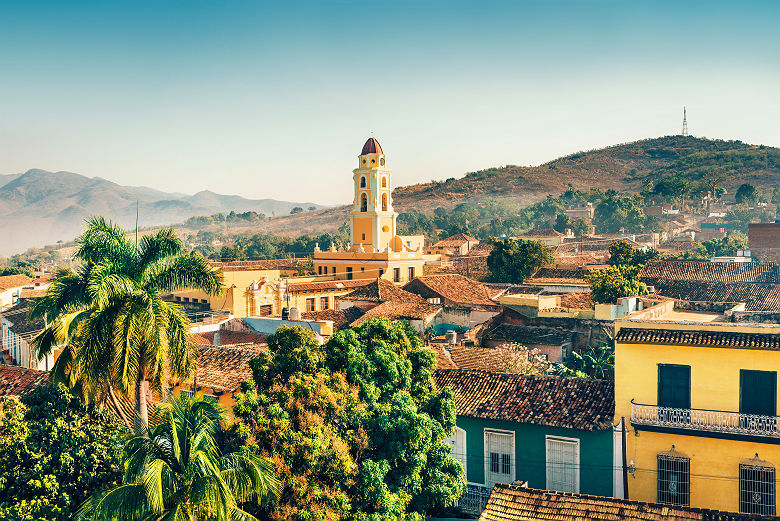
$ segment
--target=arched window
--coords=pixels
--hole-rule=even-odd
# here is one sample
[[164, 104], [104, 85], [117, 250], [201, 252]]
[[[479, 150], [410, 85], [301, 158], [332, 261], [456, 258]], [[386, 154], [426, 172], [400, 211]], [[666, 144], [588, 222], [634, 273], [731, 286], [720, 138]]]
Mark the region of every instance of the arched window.
[[385, 158], [383, 157], [384, 158], [380, 158], [380, 164], [381, 166], [385, 166]]
[[384, 175], [382, 178], [382, 187], [385, 188], [387, 187], [387, 179]]
[[363, 212], [367, 212], [367, 196], [365, 193], [361, 195], [361, 207], [360, 211]]
[[386, 192], [385, 194], [382, 194], [382, 211], [387, 211], [388, 209], [388, 200]]
[[361, 188], [365, 188], [366, 186], [366, 180], [365, 176], [362, 176], [360, 180], [360, 186]]

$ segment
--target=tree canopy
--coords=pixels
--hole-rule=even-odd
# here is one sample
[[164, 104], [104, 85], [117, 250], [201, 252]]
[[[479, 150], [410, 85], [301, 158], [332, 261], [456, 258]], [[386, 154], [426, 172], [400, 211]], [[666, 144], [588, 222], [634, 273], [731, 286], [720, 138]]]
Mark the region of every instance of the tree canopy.
[[450, 447], [443, 438], [454, 431], [455, 411], [451, 389], [436, 390], [432, 377], [436, 357], [407, 326], [391, 323], [385, 319], [373, 319], [357, 328], [340, 331], [324, 346], [318, 345], [311, 331], [299, 327], [281, 328], [268, 341], [270, 350], [251, 362], [255, 378], [245, 393], [236, 399], [235, 414], [245, 422], [236, 428], [237, 434], [247, 442], [247, 449], [270, 457], [275, 463], [283, 485], [278, 505], [266, 515], [279, 520], [418, 519], [451, 503], [459, 497], [464, 486], [461, 465], [450, 456]]
[[535, 272], [538, 268], [552, 263], [554, 259], [551, 249], [540, 241], [532, 241], [508, 239], [502, 240], [492, 240], [493, 248], [487, 259], [487, 264], [490, 271], [489, 281], [494, 282], [502, 282], [521, 283]]
[[585, 275], [591, 287], [591, 298], [594, 302], [599, 303], [614, 304], [618, 298], [643, 295], [647, 293], [647, 288], [645, 284], [639, 281], [640, 266], [612, 266], [602, 270], [594, 270]]
[[607, 262], [613, 266], [640, 266], [649, 261], [660, 259], [660, 252], [652, 248], [646, 250], [639, 248], [635, 248], [628, 240], [619, 240], [611, 243], [609, 249], [610, 256]]

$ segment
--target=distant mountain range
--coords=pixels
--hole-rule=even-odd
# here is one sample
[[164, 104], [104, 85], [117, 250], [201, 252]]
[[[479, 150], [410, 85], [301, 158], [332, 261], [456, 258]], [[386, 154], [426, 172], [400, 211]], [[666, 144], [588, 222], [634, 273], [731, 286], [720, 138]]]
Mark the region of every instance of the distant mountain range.
[[127, 227], [134, 227], [138, 202], [139, 226], [161, 225], [180, 222], [192, 216], [234, 211], [239, 212], [254, 211], [268, 215], [288, 214], [292, 208], [299, 206], [307, 209], [312, 206], [319, 208], [324, 206], [313, 203], [281, 201], [270, 199], [253, 200], [233, 195], [224, 195], [204, 190], [193, 195], [163, 192], [147, 187], [123, 186], [98, 177], [92, 178], [69, 172], [51, 172], [35, 168], [21, 174], [0, 175], [0, 255], [19, 253], [30, 247], [71, 240], [81, 232], [85, 218], [91, 215], [102, 215], [112, 219]]

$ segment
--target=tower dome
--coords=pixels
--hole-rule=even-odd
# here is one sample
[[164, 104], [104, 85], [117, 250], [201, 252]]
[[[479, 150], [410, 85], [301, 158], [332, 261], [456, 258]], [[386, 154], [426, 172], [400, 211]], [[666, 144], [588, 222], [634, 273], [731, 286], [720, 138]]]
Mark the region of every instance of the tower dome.
[[364, 144], [360, 155], [375, 154], [384, 154], [380, 144], [375, 138], [371, 137]]

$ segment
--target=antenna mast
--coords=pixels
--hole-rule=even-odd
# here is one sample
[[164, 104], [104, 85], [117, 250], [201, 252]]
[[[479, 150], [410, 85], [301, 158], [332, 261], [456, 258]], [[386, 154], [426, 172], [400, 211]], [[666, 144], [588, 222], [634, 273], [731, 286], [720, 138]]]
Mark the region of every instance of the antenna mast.
[[687, 116], [686, 111], [686, 107], [684, 107], [684, 113], [682, 127], [682, 136], [688, 136]]

